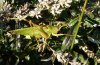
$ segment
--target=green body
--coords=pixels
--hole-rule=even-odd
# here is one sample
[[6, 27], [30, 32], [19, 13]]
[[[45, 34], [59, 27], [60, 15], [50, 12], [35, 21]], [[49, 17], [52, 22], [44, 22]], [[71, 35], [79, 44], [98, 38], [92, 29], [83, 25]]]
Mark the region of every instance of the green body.
[[28, 35], [32, 37], [34, 36], [36, 38], [42, 38], [42, 37], [46, 39], [51, 38], [49, 37], [53, 34], [57, 34], [58, 30], [59, 29], [55, 26], [47, 25], [49, 26], [38, 26], [25, 28], [15, 30], [9, 31], [13, 34], [18, 34], [26, 36]]

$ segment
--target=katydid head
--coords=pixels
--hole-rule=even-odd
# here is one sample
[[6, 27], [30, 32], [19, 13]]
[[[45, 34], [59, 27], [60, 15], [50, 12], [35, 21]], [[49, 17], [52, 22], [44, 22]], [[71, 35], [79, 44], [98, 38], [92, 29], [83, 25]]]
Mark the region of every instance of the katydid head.
[[49, 37], [53, 34], [57, 34], [59, 30], [57, 26], [53, 26], [49, 25], [45, 27], [43, 27], [43, 30], [47, 33]]

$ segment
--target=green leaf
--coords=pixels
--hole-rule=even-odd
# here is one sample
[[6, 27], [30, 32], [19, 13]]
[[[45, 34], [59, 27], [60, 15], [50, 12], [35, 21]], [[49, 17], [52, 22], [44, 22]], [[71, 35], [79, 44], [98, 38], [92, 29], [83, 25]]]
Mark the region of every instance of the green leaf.
[[84, 55], [79, 54], [78, 60], [79, 59], [83, 64], [85, 60], [83, 56]]

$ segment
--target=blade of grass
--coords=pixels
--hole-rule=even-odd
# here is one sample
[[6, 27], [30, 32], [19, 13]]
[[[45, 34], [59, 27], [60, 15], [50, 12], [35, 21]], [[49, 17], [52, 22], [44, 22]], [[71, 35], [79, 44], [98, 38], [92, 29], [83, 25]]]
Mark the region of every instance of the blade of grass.
[[71, 49], [72, 49], [77, 35], [78, 31], [82, 21], [83, 16], [85, 9], [86, 6], [88, 2], [88, 0], [85, 0], [84, 6], [83, 6], [81, 14], [79, 15], [79, 19], [77, 24], [74, 29], [72, 35], [74, 35], [72, 42]]

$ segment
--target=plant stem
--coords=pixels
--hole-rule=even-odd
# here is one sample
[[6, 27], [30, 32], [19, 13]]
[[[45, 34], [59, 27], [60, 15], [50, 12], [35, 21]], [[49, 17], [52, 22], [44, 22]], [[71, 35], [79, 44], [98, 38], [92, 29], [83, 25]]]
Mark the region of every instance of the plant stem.
[[86, 5], [88, 2], [88, 0], [85, 0], [84, 6], [83, 6], [81, 14], [79, 15], [79, 19], [77, 24], [73, 31], [73, 33], [74, 37], [72, 42], [71, 49], [72, 49], [77, 35], [78, 31], [82, 21], [83, 16], [85, 9]]

